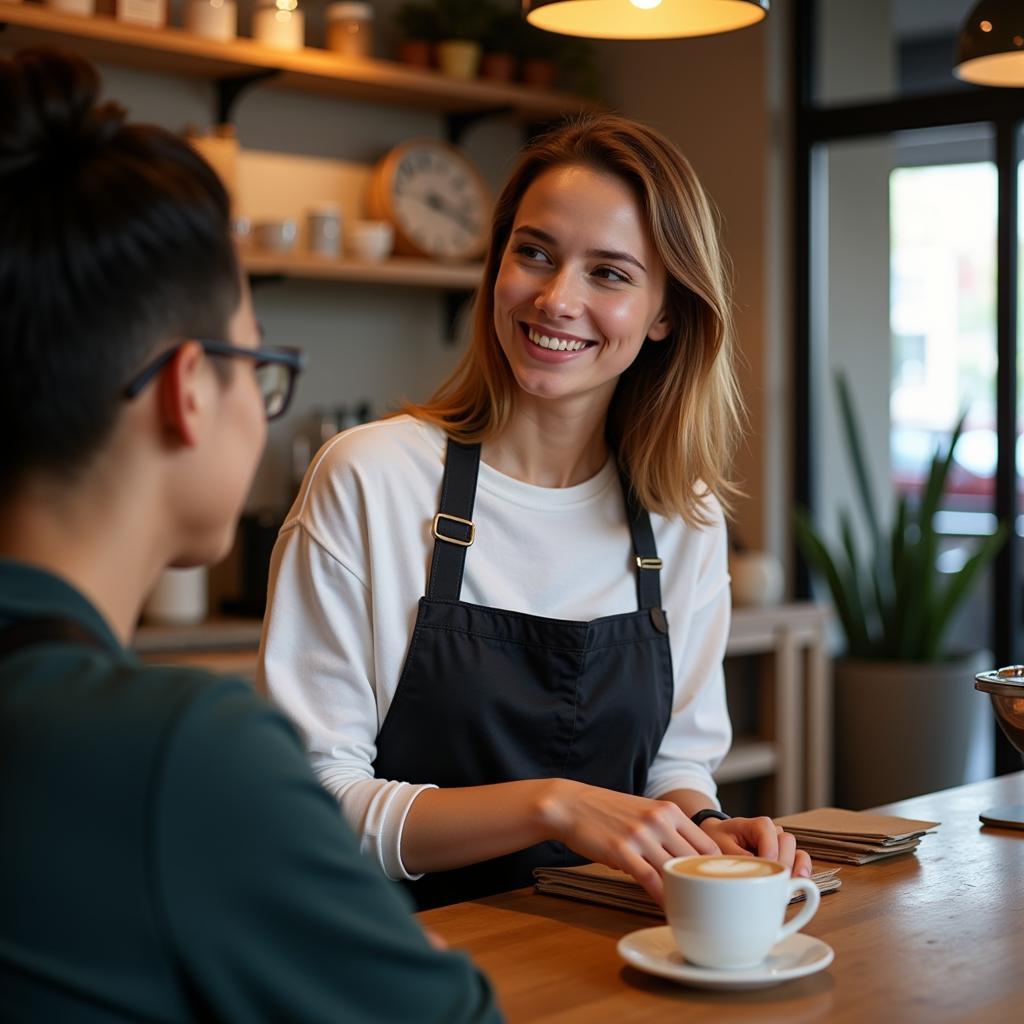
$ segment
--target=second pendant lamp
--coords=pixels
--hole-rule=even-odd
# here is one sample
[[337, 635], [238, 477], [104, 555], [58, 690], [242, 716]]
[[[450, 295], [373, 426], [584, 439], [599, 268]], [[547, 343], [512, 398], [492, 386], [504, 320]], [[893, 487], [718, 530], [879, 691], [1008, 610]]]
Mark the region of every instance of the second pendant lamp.
[[707, 35], [740, 29], [761, 21], [769, 10], [769, 0], [523, 0], [523, 12], [529, 22], [536, 27], [555, 33], [601, 39], [652, 39]]

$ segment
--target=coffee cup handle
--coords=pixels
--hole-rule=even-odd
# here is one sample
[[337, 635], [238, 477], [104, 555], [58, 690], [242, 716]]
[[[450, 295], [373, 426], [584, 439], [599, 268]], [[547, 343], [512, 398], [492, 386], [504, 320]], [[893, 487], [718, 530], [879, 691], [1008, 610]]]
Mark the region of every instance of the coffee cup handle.
[[790, 879], [790, 898], [798, 891], [803, 891], [806, 898], [804, 905], [791, 920], [784, 924], [778, 934], [776, 942], [781, 942], [795, 933], [805, 926], [817, 911], [820, 904], [820, 893], [815, 882], [807, 878], [800, 878]]

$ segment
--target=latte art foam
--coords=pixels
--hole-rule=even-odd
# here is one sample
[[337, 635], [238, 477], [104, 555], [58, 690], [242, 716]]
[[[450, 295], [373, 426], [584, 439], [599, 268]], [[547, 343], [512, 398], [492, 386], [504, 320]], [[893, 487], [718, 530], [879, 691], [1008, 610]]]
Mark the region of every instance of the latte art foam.
[[677, 874], [711, 878], [730, 879], [739, 879], [768, 876], [779, 873], [784, 869], [779, 865], [754, 858], [719, 856], [687, 858], [672, 866], [670, 870]]

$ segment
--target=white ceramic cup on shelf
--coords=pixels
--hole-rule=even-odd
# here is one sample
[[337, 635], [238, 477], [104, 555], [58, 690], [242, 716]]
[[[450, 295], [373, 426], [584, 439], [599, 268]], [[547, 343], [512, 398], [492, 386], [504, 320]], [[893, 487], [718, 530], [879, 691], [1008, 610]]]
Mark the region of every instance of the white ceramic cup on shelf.
[[731, 551], [728, 563], [733, 601], [738, 606], [763, 607], [779, 604], [785, 592], [785, 575], [781, 562], [771, 553], [759, 551]]
[[360, 259], [375, 262], [382, 262], [390, 256], [394, 247], [394, 228], [390, 222], [379, 220], [360, 220], [353, 224], [347, 239], [355, 256]]
[[283, 253], [291, 251], [296, 243], [297, 233], [297, 225], [294, 219], [287, 218], [255, 222], [252, 226], [252, 237], [256, 246], [266, 251], [278, 253]]
[[[775, 945], [800, 930], [815, 914], [821, 900], [816, 883], [806, 878], [791, 878], [788, 869], [780, 863], [760, 858], [723, 855], [675, 857], [663, 865], [665, 912], [677, 946], [686, 960], [699, 966], [725, 970], [737, 970], [758, 966]], [[804, 893], [806, 902], [788, 923], [784, 923], [788, 901], [798, 890]]]
[[310, 253], [330, 258], [337, 258], [341, 252], [341, 216], [338, 204], [331, 202], [323, 202], [309, 209], [307, 216], [306, 229], [306, 243]]
[[208, 571], [204, 565], [192, 568], [180, 569], [168, 568], [163, 571], [145, 603], [142, 614], [147, 621], [172, 625], [185, 625], [198, 623], [206, 617], [208, 609]]

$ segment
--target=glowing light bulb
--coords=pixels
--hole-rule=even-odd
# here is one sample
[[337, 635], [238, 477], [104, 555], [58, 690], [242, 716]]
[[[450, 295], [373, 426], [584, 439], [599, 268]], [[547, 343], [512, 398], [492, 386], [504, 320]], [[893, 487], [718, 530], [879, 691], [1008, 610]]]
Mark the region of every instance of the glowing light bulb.
[[643, 10], [653, 9], [661, 5], [662, 0], [630, 0], [630, 3], [637, 8]]

